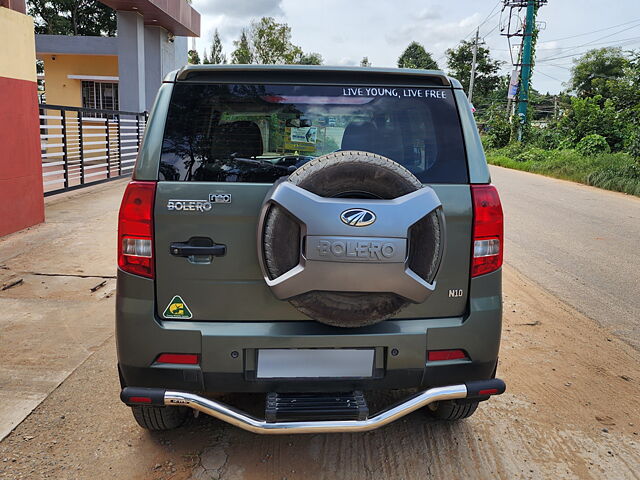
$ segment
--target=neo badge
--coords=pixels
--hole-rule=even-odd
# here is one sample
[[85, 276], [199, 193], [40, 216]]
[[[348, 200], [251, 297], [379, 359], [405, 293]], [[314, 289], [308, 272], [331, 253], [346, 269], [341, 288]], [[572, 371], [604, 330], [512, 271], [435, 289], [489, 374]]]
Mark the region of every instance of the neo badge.
[[192, 319], [192, 313], [189, 309], [184, 301], [180, 296], [176, 295], [173, 298], [166, 308], [163, 314], [164, 318], [188, 319]]

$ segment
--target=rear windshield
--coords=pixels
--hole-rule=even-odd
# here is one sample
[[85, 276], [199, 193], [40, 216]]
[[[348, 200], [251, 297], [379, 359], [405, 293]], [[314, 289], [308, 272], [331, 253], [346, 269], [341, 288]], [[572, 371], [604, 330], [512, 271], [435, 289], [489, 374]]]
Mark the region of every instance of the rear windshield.
[[467, 183], [468, 177], [461, 127], [451, 89], [434, 88], [264, 85], [240, 84], [175, 84], [167, 118], [160, 165], [160, 180], [187, 181], [271, 183], [316, 157], [336, 151], [357, 150], [370, 152], [385, 156], [401, 164], [413, 173], [424, 183]]

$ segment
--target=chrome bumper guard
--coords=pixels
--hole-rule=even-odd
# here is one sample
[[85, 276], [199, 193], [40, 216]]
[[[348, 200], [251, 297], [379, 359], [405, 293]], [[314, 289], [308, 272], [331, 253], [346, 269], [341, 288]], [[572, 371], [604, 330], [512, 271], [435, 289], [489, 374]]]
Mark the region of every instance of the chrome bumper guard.
[[361, 432], [373, 430], [390, 423], [418, 409], [439, 401], [459, 399], [486, 399], [490, 396], [504, 393], [506, 387], [504, 382], [498, 378], [482, 381], [475, 381], [464, 384], [432, 388], [412, 396], [405, 400], [364, 420], [330, 421], [269, 422], [254, 417], [221, 402], [191, 393], [152, 388], [125, 387], [121, 393], [121, 398], [124, 403], [131, 406], [139, 405], [162, 406], [185, 406], [219, 419], [235, 426], [254, 433], [265, 434], [327, 433], [342, 432]]

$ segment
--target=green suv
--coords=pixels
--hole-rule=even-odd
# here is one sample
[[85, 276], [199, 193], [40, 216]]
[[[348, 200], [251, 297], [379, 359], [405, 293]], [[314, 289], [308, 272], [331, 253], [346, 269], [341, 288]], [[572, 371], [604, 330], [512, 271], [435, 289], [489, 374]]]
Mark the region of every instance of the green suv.
[[[116, 325], [121, 397], [142, 427], [154, 430], [178, 427], [194, 409], [255, 433], [298, 433], [372, 430], [420, 408], [438, 419], [455, 420], [471, 416], [480, 402], [505, 391], [505, 383], [495, 377], [501, 330], [501, 270], [503, 251], [503, 214], [498, 194], [492, 184], [471, 109], [459, 82], [437, 71], [390, 69], [289, 66], [210, 65], [185, 67], [168, 75], [158, 93], [132, 180], [125, 192], [119, 215]], [[220, 392], [264, 392], [264, 418], [257, 418], [216, 399]], [[404, 400], [379, 412], [369, 412], [367, 401], [375, 390], [406, 389]]]

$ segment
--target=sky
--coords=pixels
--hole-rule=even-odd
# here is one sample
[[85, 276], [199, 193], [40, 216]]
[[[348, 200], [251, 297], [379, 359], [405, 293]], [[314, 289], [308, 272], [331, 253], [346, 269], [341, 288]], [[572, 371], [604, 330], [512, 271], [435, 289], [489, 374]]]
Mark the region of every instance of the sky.
[[[253, 19], [269, 15], [291, 26], [292, 42], [307, 52], [318, 52], [323, 56], [325, 65], [357, 65], [365, 55], [376, 67], [395, 67], [399, 56], [410, 42], [418, 41], [431, 53], [441, 69], [446, 70], [445, 49], [454, 47], [463, 39], [472, 39], [479, 25], [480, 33], [494, 58], [505, 62], [502, 68], [504, 74], [512, 70], [508, 39], [500, 33], [506, 33], [510, 10], [502, 10], [503, 0], [385, 0], [323, 0], [314, 2], [301, 0], [193, 0], [193, 7], [202, 14], [201, 38], [196, 39], [196, 47], [202, 56], [204, 48], [209, 47], [214, 31], [218, 29], [228, 58], [242, 28], [247, 27]], [[573, 60], [589, 49], [610, 46], [620, 46], [625, 50], [640, 49], [640, 0], [551, 0], [539, 10], [537, 20], [540, 28], [535, 71], [532, 79], [533, 87], [543, 93], [558, 93], [566, 88]], [[515, 36], [511, 41], [515, 46], [521, 40]]]

